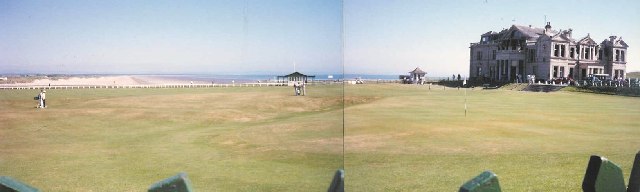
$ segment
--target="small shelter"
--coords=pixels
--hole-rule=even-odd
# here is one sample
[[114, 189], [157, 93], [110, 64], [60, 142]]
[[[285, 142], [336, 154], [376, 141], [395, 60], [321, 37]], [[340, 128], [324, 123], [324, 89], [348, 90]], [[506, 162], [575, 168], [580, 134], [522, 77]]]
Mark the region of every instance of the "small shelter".
[[426, 74], [426, 72], [425, 72], [418, 67], [417, 66], [414, 70], [409, 72], [409, 78], [411, 79], [412, 83], [416, 84], [420, 84], [424, 83], [425, 80], [424, 77]]
[[283, 76], [277, 76], [277, 82], [280, 83], [297, 82], [301, 82], [306, 83], [314, 81], [315, 77], [315, 76], [310, 75], [306, 75], [296, 71], [290, 74]]

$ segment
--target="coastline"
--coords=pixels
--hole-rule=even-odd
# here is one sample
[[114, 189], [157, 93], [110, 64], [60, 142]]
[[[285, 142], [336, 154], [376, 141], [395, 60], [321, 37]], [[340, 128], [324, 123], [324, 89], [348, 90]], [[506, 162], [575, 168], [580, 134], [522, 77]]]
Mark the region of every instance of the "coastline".
[[[275, 82], [276, 75], [193, 75], [187, 74], [181, 75], [177, 74], [173, 75], [111, 75], [87, 74], [85, 75], [30, 75], [8, 76], [9, 80], [0, 81], [0, 85], [12, 87], [17, 86], [86, 86], [101, 85], [105, 86], [146, 85], [160, 85], [183, 84], [222, 84], [245, 83], [270, 83]], [[327, 81], [327, 80], [338, 80], [344, 78], [344, 80], [353, 80], [357, 79], [374, 81], [379, 80], [397, 80], [398, 75], [381, 75], [359, 74], [347, 74], [343, 75], [339, 74], [332, 77], [334, 78], [328, 79], [326, 75], [316, 75], [315, 80]], [[442, 79], [442, 77], [432, 77], [428, 79]]]

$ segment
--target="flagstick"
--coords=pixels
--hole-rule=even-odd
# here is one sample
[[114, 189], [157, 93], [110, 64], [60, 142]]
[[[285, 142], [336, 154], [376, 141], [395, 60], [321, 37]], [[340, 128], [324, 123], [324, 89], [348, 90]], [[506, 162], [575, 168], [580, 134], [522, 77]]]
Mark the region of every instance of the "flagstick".
[[[467, 115], [467, 89], [463, 87], [465, 95], [464, 106], [465, 114], [465, 118]], [[463, 82], [463, 86], [466, 85], [466, 78]]]

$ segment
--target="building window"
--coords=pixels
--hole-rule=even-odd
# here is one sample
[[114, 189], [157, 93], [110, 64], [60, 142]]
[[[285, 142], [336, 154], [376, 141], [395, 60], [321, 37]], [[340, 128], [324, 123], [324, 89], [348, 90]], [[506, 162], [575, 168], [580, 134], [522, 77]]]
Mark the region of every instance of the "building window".
[[590, 48], [586, 48], [584, 54], [585, 55], [585, 59], [590, 59]]
[[554, 48], [554, 56], [557, 57], [559, 56], [559, 49], [560, 49], [558, 44], [556, 44]]
[[574, 69], [575, 68], [571, 67], [570, 66], [569, 71], [568, 77], [573, 79], [574, 77]]
[[558, 66], [554, 66], [553, 69], [553, 76], [554, 78], [558, 77]]
[[565, 73], [564, 69], [566, 69], [564, 67], [560, 67], [560, 77], [565, 77]]
[[621, 51], [621, 61], [623, 61], [624, 63], [625, 59], [625, 52], [623, 51]]
[[496, 60], [497, 51], [495, 50], [493, 50], [492, 53], [492, 59], [495, 60]]
[[565, 52], [566, 48], [565, 50], [566, 46], [565, 45], [561, 45], [560, 49], [561, 48], [560, 52], [561, 56], [561, 57], [565, 57]]
[[602, 58], [603, 50], [599, 50], [598, 59], [598, 60], [602, 60]]
[[615, 61], [620, 61], [620, 50], [616, 50], [615, 55]]
[[575, 48], [571, 47], [573, 48], [570, 48], [570, 58], [575, 58]]
[[477, 60], [482, 60], [482, 53], [483, 52], [479, 51], [477, 53]]

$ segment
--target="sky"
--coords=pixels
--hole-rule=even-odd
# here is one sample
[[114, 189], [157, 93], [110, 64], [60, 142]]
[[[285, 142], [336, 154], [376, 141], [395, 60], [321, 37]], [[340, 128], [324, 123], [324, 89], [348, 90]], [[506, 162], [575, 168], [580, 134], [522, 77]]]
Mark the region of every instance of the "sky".
[[266, 1], [261, 0], [147, 1], [90, 1], [78, 0], [50, 1], [32, 1], [2, 0], [0, 6], [0, 73], [55, 73], [182, 74], [287, 74], [295, 70], [313, 73], [329, 73], [342, 72], [342, 2], [334, 0], [288, 0]]
[[514, 24], [544, 28], [546, 17], [554, 29], [573, 29], [573, 39], [579, 39], [589, 34], [598, 44], [611, 35], [622, 36], [624, 41], [629, 45], [627, 67], [628, 71], [640, 71], [640, 1], [628, 0], [594, 1], [572, 0], [557, 1], [553, 0], [519, 1], [495, 0], [439, 1], [431, 0], [391, 0], [385, 1], [377, 0], [344, 0], [345, 57], [344, 57], [345, 73], [384, 74], [405, 74], [418, 66], [427, 72], [427, 76], [444, 77], [453, 74], [467, 75], [469, 63], [469, 44], [480, 40], [480, 35], [489, 31], [500, 31]]
[[455, 1], [413, 0], [270, 0], [150, 1], [90, 1], [76, 0], [54, 1], [32, 1], [2, 0], [0, 6], [0, 73], [49, 73], [142, 74], [283, 74], [295, 71], [311, 74], [335, 74], [340, 73], [393, 75], [404, 74], [419, 66], [431, 76], [437, 77], [468, 73], [470, 43], [479, 41], [480, 35], [488, 31], [499, 31], [514, 24], [541, 27], [545, 26], [545, 17], [555, 29], [573, 29], [574, 38], [578, 39], [588, 34], [599, 43], [610, 35], [622, 36], [629, 45], [627, 71], [640, 71], [640, 52], [635, 49], [640, 46], [640, 1], [626, 0], [598, 1], [566, 0], [561, 2], [549, 0], [527, 1], [477, 0]]

